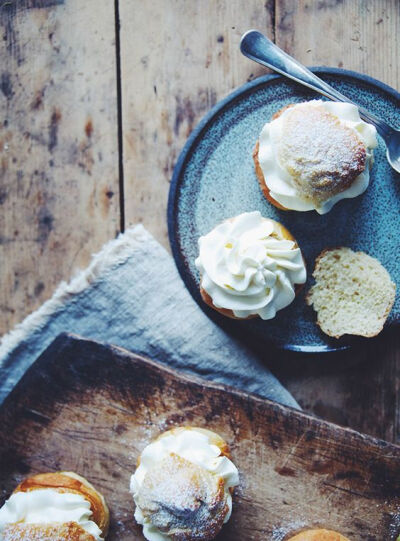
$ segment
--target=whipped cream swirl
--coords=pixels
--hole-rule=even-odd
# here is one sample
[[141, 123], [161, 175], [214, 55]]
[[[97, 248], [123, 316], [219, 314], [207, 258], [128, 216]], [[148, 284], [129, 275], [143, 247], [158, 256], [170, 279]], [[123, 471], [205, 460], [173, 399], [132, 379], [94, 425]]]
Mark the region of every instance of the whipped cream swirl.
[[258, 315], [265, 320], [274, 318], [277, 311], [289, 305], [295, 298], [295, 284], [303, 284], [306, 280], [306, 270], [300, 250], [292, 240], [281, 239], [276, 222], [263, 218], [259, 211], [242, 214], [219, 225], [206, 235], [199, 239], [199, 256], [196, 260], [196, 265], [201, 275], [201, 286], [208, 294], [217, 308], [231, 309], [237, 318], [245, 318], [251, 315]]
[[169, 541], [170, 537], [159, 530], [143, 514], [137, 503], [137, 498], [147, 472], [154, 466], [173, 453], [205, 469], [211, 473], [223, 479], [226, 500], [229, 510], [225, 518], [224, 523], [228, 521], [231, 515], [232, 507], [232, 498], [229, 489], [239, 484], [239, 475], [236, 466], [226, 457], [222, 455], [219, 447], [211, 443], [207, 434], [193, 428], [190, 428], [161, 437], [147, 446], [143, 451], [140, 458], [140, 464], [131, 478], [130, 489], [136, 504], [135, 517], [136, 521], [143, 526], [143, 535], [150, 541]]
[[74, 522], [81, 526], [84, 530], [93, 536], [96, 541], [103, 541], [102, 532], [94, 521], [90, 520], [92, 513], [89, 502], [81, 495], [73, 493], [62, 493], [50, 488], [47, 488], [14, 493], [4, 504], [0, 510], [0, 540], [4, 529], [8, 525], [20, 522], [33, 524]]
[[355, 105], [347, 103], [340, 103], [318, 100], [298, 104], [293, 107], [311, 106], [316, 107], [323, 107], [325, 111], [335, 116], [345, 126], [353, 130], [366, 149], [366, 158], [365, 169], [355, 179], [348, 188], [318, 204], [302, 197], [286, 167], [281, 164], [279, 158], [279, 150], [285, 116], [294, 108], [289, 108], [277, 118], [266, 124], [263, 128], [259, 138], [259, 148], [258, 157], [265, 181], [272, 197], [285, 208], [300, 211], [316, 210], [320, 214], [324, 214], [330, 211], [334, 204], [343, 199], [356, 197], [361, 194], [367, 189], [370, 179], [370, 171], [373, 161], [373, 149], [377, 146], [376, 131], [374, 126], [361, 120], [358, 109]]

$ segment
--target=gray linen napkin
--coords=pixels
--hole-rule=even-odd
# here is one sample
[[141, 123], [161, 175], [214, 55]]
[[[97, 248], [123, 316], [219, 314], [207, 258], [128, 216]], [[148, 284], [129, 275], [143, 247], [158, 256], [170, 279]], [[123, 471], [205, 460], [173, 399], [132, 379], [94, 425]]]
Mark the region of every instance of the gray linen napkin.
[[260, 359], [240, 342], [227, 334], [210, 320], [198, 307], [186, 289], [179, 276], [172, 258], [141, 225], [136, 225], [106, 244], [100, 252], [94, 256], [89, 267], [67, 283], [62, 282], [51, 298], [0, 341], [0, 403], [36, 358], [53, 340], [58, 334], [65, 331], [124, 347], [180, 370], [217, 382], [232, 385], [296, 408], [298, 404], [290, 394], [267, 369]]

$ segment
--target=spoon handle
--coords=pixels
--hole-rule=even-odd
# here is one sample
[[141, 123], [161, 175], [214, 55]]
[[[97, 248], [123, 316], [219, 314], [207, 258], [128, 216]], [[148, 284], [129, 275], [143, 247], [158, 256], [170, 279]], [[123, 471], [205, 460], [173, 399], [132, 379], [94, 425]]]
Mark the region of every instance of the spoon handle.
[[359, 106], [325, 82], [316, 75], [277, 46], [265, 36], [259, 32], [251, 29], [242, 36], [240, 44], [240, 49], [243, 54], [252, 60], [261, 64], [287, 77], [320, 93], [334, 101], [351, 103], [357, 106], [359, 110], [360, 117], [372, 124], [376, 127], [379, 133], [385, 140], [392, 134], [393, 130], [391, 127], [379, 118], [362, 107]]

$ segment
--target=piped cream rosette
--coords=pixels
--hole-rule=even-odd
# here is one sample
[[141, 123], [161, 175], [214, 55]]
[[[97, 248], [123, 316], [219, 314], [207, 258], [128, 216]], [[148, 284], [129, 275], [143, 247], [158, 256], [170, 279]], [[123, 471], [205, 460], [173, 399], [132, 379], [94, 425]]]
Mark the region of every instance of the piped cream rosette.
[[306, 283], [306, 267], [299, 247], [290, 232], [279, 223], [262, 217], [259, 211], [239, 215], [220, 224], [207, 234], [199, 238], [199, 255], [195, 262], [201, 276], [201, 293], [206, 303], [227, 316], [242, 319], [258, 316], [265, 320], [272, 319], [278, 311], [289, 305], [295, 298], [297, 286]]

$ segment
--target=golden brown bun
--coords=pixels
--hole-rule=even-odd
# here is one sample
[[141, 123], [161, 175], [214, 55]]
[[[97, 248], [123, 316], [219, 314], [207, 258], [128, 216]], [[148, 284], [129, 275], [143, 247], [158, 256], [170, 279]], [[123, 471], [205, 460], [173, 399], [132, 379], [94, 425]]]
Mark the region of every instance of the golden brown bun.
[[[230, 318], [243, 321], [245, 320], [257, 318], [259, 316], [256, 314], [250, 315], [245, 318], [240, 318], [236, 316], [232, 310], [223, 308], [219, 308], [214, 305], [212, 299], [208, 293], [203, 288], [200, 279], [200, 293], [202, 298], [205, 303], [216, 311], [225, 316]], [[274, 231], [273, 235], [280, 240], [292, 240], [295, 244], [294, 248], [299, 248], [296, 240], [287, 228], [284, 227], [281, 223], [271, 219], [263, 218], [263, 219], [274, 223]], [[295, 291], [296, 295], [299, 293], [303, 286], [302, 284], [295, 284]], [[304, 262], [304, 256], [303, 259]]]
[[222, 526], [229, 509], [226, 499], [224, 480], [205, 469], [175, 454], [171, 453], [148, 471], [144, 478], [139, 493], [136, 497], [136, 502], [145, 518], [151, 522], [154, 526], [174, 541], [207, 541], [215, 538]]
[[[174, 541], [208, 541], [214, 539], [221, 529], [229, 509], [226, 499], [224, 480], [205, 469], [173, 453], [171, 453], [147, 472], [137, 498], [137, 502], [144, 517], [148, 518], [154, 526]], [[207, 436], [211, 444], [217, 446], [223, 456], [230, 458], [229, 448], [226, 442], [216, 433], [210, 430], [196, 427], [187, 426], [173, 428], [159, 435], [155, 441], [187, 431], [194, 431], [199, 432]], [[230, 488], [231, 494], [234, 488]]]
[[350, 540], [339, 533], [330, 530], [320, 529], [315, 530], [309, 530], [302, 532], [287, 540], [288, 541], [348, 541]]
[[[316, 205], [320, 205], [325, 201], [349, 188], [360, 174], [365, 170], [367, 157], [365, 145], [350, 127], [342, 125], [335, 115], [327, 112], [321, 107], [309, 107], [306, 101], [300, 108], [295, 108], [285, 120], [282, 130], [283, 137], [280, 147], [280, 157], [291, 176], [301, 197]], [[257, 141], [253, 154], [257, 178], [264, 195], [273, 205], [282, 210], [289, 210], [272, 198], [259, 162], [259, 145]], [[279, 110], [272, 118], [273, 121], [289, 108], [293, 108], [294, 103]]]
[[76, 523], [70, 522], [63, 524], [58, 523], [36, 524], [29, 524], [19, 523], [7, 525], [4, 530], [2, 540], [5, 541], [95, 541], [94, 537], [83, 529]]
[[103, 496], [84, 478], [72, 472], [55, 472], [53, 473], [44, 473], [35, 475], [26, 479], [19, 484], [14, 491], [14, 493], [21, 492], [27, 492], [40, 489], [51, 488], [61, 493], [73, 493], [81, 495], [90, 503], [90, 507], [93, 514], [91, 518], [98, 526], [101, 530], [104, 538], [107, 534], [109, 525], [109, 512]]

